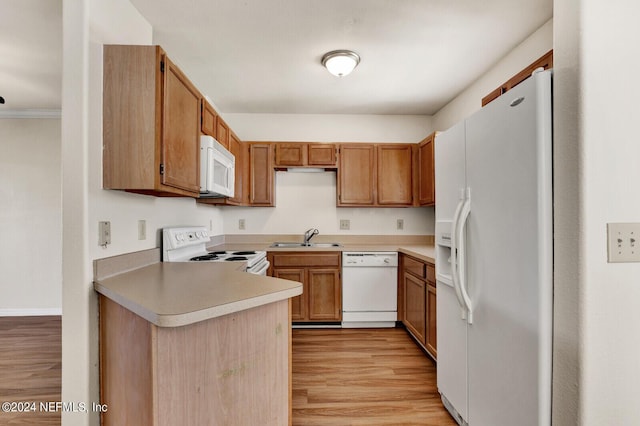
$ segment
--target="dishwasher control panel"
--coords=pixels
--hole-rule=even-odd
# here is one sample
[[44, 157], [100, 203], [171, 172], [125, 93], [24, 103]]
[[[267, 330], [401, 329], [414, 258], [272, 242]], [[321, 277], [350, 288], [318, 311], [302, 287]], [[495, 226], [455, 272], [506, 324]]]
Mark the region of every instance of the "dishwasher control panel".
[[395, 252], [343, 252], [342, 263], [343, 267], [389, 267], [397, 267], [398, 263], [398, 254]]

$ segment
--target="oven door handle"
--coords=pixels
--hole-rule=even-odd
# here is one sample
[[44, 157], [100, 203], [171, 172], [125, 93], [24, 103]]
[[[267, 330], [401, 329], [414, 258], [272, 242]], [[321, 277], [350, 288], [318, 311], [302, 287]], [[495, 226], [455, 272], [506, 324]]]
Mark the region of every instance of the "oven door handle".
[[265, 275], [266, 277], [266, 272], [270, 265], [270, 263], [269, 261], [265, 261], [258, 264], [260, 265], [259, 269], [255, 270], [256, 271], [251, 270], [247, 270], [247, 272], [257, 275]]

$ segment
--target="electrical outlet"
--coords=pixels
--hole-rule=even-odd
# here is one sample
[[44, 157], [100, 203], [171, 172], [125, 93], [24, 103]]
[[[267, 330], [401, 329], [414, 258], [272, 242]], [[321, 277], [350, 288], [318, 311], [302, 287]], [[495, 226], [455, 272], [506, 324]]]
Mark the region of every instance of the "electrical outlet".
[[607, 223], [608, 241], [608, 263], [627, 262], [640, 262], [640, 223]]
[[146, 240], [146, 220], [138, 220], [138, 240]]
[[402, 219], [397, 219], [397, 230], [403, 230], [404, 228], [404, 220]]
[[107, 244], [111, 244], [111, 238], [110, 221], [99, 221], [99, 239], [98, 244], [106, 249]]
[[239, 219], [238, 224], [238, 229], [241, 230], [245, 230], [245, 219]]
[[213, 231], [213, 221], [214, 220], [210, 219], [209, 226], [209, 231]]
[[350, 220], [348, 219], [341, 219], [340, 222], [340, 230], [349, 230], [350, 228]]

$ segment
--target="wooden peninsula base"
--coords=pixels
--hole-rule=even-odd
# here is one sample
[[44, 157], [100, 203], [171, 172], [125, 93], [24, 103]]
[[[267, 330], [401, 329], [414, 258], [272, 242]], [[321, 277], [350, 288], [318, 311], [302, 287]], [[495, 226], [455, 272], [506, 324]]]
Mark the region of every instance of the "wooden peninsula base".
[[100, 299], [100, 353], [101, 403], [107, 405], [107, 410], [102, 416], [102, 425], [274, 425], [279, 426], [291, 424], [290, 374], [291, 370], [291, 333], [289, 309], [289, 299], [279, 301], [179, 327], [158, 327], [101, 294]]

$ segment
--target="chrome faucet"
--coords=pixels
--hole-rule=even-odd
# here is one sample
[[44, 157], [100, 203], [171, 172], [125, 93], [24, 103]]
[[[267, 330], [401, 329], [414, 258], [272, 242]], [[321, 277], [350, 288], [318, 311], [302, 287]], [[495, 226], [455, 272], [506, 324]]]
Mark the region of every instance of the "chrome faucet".
[[304, 245], [310, 245], [310, 241], [315, 235], [319, 234], [319, 233], [318, 229], [314, 228], [311, 228], [307, 230], [304, 235]]

